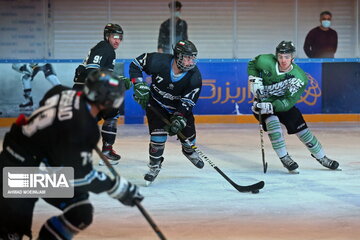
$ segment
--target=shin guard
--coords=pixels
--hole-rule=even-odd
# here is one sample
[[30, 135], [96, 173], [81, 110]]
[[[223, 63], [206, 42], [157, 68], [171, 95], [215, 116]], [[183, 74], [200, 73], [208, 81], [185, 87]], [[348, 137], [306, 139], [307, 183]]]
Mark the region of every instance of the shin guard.
[[157, 132], [152, 132], [151, 135], [149, 147], [149, 151], [150, 165], [154, 165], [155, 164], [160, 163], [163, 161], [163, 157], [162, 156], [164, 152], [165, 147], [165, 143], [167, 139], [167, 133], [164, 131], [155, 131]]
[[72, 239], [75, 235], [86, 228], [92, 223], [93, 215], [93, 208], [88, 199], [80, 202], [77, 202], [65, 208], [63, 214], [59, 216], [55, 216], [48, 219], [46, 223], [42, 227], [39, 234], [39, 240], [57, 240], [59, 239], [64, 240], [68, 240]]
[[273, 148], [277, 154], [279, 158], [284, 157], [287, 153], [287, 151], [285, 141], [279, 119], [277, 116], [273, 115], [269, 117], [265, 120], [265, 122], [266, 126], [268, 135]]
[[324, 157], [325, 155], [324, 151], [321, 144], [308, 128], [305, 129], [297, 133], [296, 134], [302, 143], [303, 142], [310, 152], [316, 159], [320, 159]]
[[103, 143], [103, 145], [113, 145], [115, 141], [116, 137], [117, 129], [117, 119], [110, 118], [112, 119], [106, 119], [103, 124], [102, 127], [101, 132]]

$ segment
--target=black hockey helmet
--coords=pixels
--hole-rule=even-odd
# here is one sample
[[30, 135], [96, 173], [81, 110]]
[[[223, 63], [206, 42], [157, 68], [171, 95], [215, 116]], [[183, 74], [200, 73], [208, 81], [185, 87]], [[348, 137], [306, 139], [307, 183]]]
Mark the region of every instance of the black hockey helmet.
[[84, 92], [85, 95], [88, 100], [93, 103], [105, 106], [106, 109], [117, 108], [120, 106], [124, 99], [125, 87], [123, 80], [122, 80], [110, 71], [105, 69], [100, 68], [94, 70], [89, 73], [85, 81]]
[[[178, 68], [183, 71], [188, 71], [195, 67], [196, 63], [196, 58], [198, 53], [197, 49], [193, 43], [191, 41], [187, 40], [182, 40], [178, 41], [173, 50], [174, 51], [174, 55]], [[193, 64], [192, 64], [189, 66], [185, 66], [183, 62], [183, 58], [184, 56], [191, 57], [193, 60]]]
[[282, 54], [288, 54], [286, 53], [294, 54], [296, 50], [294, 45], [292, 41], [283, 41], [281, 42], [280, 42], [278, 46], [276, 48], [276, 57], [278, 53]]
[[123, 38], [123, 34], [124, 34], [123, 30], [120, 25], [111, 23], [109, 23], [105, 26], [104, 31], [104, 40], [106, 41], [108, 36], [113, 33], [113, 34], [115, 33], [120, 35], [120, 40], [124, 39]]

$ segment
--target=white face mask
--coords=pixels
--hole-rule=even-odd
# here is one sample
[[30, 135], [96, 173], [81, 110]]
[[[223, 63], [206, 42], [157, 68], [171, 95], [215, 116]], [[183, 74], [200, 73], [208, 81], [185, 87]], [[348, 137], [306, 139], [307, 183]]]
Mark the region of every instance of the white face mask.
[[174, 16], [180, 18], [181, 12], [179, 11], [175, 11]]
[[331, 21], [329, 20], [322, 20], [321, 23], [324, 28], [329, 28], [331, 25]]

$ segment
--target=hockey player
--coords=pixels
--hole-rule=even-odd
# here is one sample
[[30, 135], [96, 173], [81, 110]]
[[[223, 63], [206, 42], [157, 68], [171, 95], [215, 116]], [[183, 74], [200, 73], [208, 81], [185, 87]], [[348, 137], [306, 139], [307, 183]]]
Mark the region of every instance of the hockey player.
[[[84, 92], [78, 92], [63, 86], [57, 86], [48, 91], [40, 102], [40, 106], [27, 120], [19, 118], [6, 135], [3, 142], [3, 150], [0, 155], [0, 185], [3, 186], [3, 168], [11, 166], [39, 166], [40, 162], [45, 159], [48, 166], [55, 166], [74, 167], [74, 198], [48, 198], [43, 200], [62, 211], [60, 215], [49, 218], [42, 227], [39, 234], [39, 240], [65, 239], [72, 239], [74, 235], [83, 230], [91, 224], [93, 215], [93, 207], [89, 200], [89, 192], [98, 193], [105, 192], [125, 205], [134, 206], [135, 201], [140, 201], [144, 198], [139, 192], [139, 188], [122, 177], [112, 179], [102, 172], [93, 169], [92, 162], [92, 151], [96, 146], [100, 138], [100, 134], [96, 118], [97, 114], [112, 108], [118, 108], [123, 100], [125, 91], [122, 80], [112, 75], [112, 73], [105, 70], [98, 69], [89, 74], [85, 84]], [[21, 239], [23, 235], [31, 236], [32, 216], [36, 198], [4, 198], [1, 194], [0, 199], [0, 239]]]
[[[119, 46], [123, 38], [124, 33], [120, 25], [110, 23], [105, 26], [103, 34], [104, 40], [100, 42], [92, 48], [82, 64], [78, 66], [75, 72], [74, 83], [75, 81], [73, 88], [77, 90], [83, 89], [82, 88], [86, 77], [91, 70], [99, 68], [105, 68], [113, 72], [116, 56], [115, 51]], [[117, 128], [117, 120], [119, 116], [119, 109], [115, 109], [105, 113], [100, 117], [104, 119], [101, 132], [103, 144], [102, 151], [104, 155], [108, 158], [113, 165], [116, 165], [121, 156], [112, 149], [116, 138]], [[129, 88], [130, 81], [126, 83], [126, 87]], [[100, 161], [100, 165], [104, 165], [102, 161]]]
[[[177, 43], [174, 49], [174, 55], [170, 54], [156, 53], [145, 53], [136, 58], [130, 65], [130, 78], [134, 85], [134, 98], [146, 111], [150, 136], [149, 153], [149, 171], [144, 178], [148, 183], [153, 182], [160, 170], [164, 159], [162, 155], [164, 151], [167, 134], [171, 136], [176, 135], [180, 132], [191, 142], [195, 144], [196, 136], [194, 117], [192, 111], [199, 97], [202, 85], [202, 79], [201, 74], [196, 65], [197, 50], [194, 44], [188, 40], [184, 40]], [[181, 138], [183, 154], [198, 168], [202, 168], [205, 165], [196, 152]], [[159, 111], [166, 118], [171, 122], [170, 128], [148, 107], [148, 103]], [[142, 72], [152, 75], [152, 82], [150, 87], [144, 82]]]
[[43, 64], [45, 65], [40, 65], [36, 63], [32, 64], [26, 63], [27, 64], [21, 63], [14, 63], [12, 66], [13, 69], [18, 72], [22, 74], [21, 78], [23, 86], [24, 94], [25, 101], [18, 106], [21, 108], [32, 107], [33, 105], [33, 100], [31, 90], [32, 92], [32, 82], [34, 78], [39, 71], [43, 71], [45, 77], [52, 85], [53, 86], [59, 85], [61, 84], [51, 64], [49, 63]]
[[309, 129], [300, 111], [295, 105], [303, 93], [308, 83], [308, 79], [305, 73], [299, 66], [294, 63], [295, 49], [294, 44], [290, 41], [282, 41], [276, 48], [276, 54], [263, 54], [256, 57], [248, 63], [249, 86], [251, 91], [256, 97], [253, 104], [252, 109], [256, 118], [259, 119], [259, 114], [262, 114], [262, 122], [264, 129], [268, 134], [273, 148], [280, 159], [284, 167], [290, 172], [297, 173], [298, 164], [291, 158], [287, 151], [285, 141], [280, 123], [284, 124], [287, 129], [288, 134], [296, 134], [300, 141], [304, 143], [314, 158], [325, 167], [334, 170], [338, 169], [340, 163], [330, 159], [326, 156], [323, 148], [318, 140]]

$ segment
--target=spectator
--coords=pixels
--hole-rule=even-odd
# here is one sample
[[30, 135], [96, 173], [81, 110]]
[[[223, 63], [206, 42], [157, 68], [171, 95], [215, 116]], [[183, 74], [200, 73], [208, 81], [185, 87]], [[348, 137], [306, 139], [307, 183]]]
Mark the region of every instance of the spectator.
[[304, 44], [303, 48], [306, 54], [310, 58], [334, 58], [335, 53], [337, 49], [338, 39], [337, 32], [331, 28], [330, 29], [331, 24], [332, 14], [328, 11], [323, 11], [320, 15], [320, 21], [321, 25], [312, 29], [307, 35]]
[[[161, 24], [159, 32], [158, 43], [158, 52], [161, 53], [172, 53], [172, 47], [170, 42], [171, 26], [171, 18], [169, 18]], [[175, 43], [181, 40], [188, 40], [187, 28], [187, 24], [186, 21], [180, 18], [181, 10], [182, 6], [181, 2], [177, 1], [175, 1], [174, 16], [175, 14], [175, 37], [174, 41]], [[173, 1], [168, 4], [170, 11], [172, 11], [172, 5]]]

